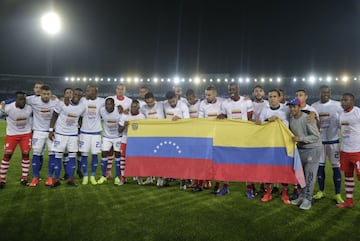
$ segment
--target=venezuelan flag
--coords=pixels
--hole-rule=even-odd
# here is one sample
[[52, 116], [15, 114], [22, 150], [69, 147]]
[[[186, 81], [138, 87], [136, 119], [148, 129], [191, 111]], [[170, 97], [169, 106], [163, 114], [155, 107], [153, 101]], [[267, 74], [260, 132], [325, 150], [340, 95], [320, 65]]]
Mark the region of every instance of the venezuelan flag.
[[188, 119], [175, 121], [167, 120], [150, 120], [132, 121], [128, 130], [127, 161], [125, 172], [127, 176], [168, 176], [179, 178], [190, 178], [214, 180], [293, 183], [305, 184], [301, 163], [295, 145], [291, 140], [292, 134], [284, 124], [280, 121], [259, 125], [247, 121], [202, 119]]
[[178, 178], [192, 178], [205, 179], [213, 175], [212, 167], [213, 165], [212, 160], [213, 132], [214, 132], [213, 125], [206, 121], [193, 122], [191, 119], [174, 121], [166, 119], [162, 120], [154, 120], [149, 119], [138, 121], [132, 121], [128, 129], [128, 136], [126, 154], [126, 163], [125, 174], [128, 176], [162, 176]]

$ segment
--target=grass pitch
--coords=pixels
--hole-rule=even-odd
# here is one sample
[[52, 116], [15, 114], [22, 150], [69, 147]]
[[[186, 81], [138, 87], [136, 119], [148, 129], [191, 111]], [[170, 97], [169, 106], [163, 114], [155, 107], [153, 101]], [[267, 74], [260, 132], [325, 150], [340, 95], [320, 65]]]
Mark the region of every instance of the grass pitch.
[[[268, 203], [261, 203], [259, 196], [254, 200], [249, 200], [244, 196], [245, 187], [244, 183], [230, 183], [231, 194], [221, 197], [215, 197], [206, 190], [201, 193], [193, 193], [189, 190], [180, 191], [177, 181], [167, 188], [158, 188], [154, 185], [146, 186], [139, 186], [128, 177], [129, 183], [120, 187], [112, 185], [113, 179], [102, 185], [81, 185], [76, 188], [64, 184], [56, 188], [48, 188], [44, 184], [47, 172], [47, 161], [40, 175], [43, 179], [39, 186], [32, 188], [21, 186], [18, 181], [21, 174], [20, 165], [20, 154], [18, 149], [11, 160], [6, 189], [0, 191], [0, 240], [88, 240], [239, 240], [275, 240], [279, 241], [304, 240], [341, 240], [354, 241], [360, 239], [360, 206], [358, 202], [360, 195], [357, 186], [354, 195], [356, 202], [354, 209], [342, 210], [335, 207], [335, 202], [332, 198], [334, 190], [332, 182], [332, 169], [327, 165], [326, 193], [328, 197], [315, 202], [311, 210], [303, 211], [294, 206], [281, 204], [280, 195], [274, 195], [272, 201]], [[5, 122], [0, 120], [0, 144], [4, 143]], [[80, 180], [76, 178], [76, 182], [80, 184]], [[100, 173], [100, 168], [98, 168], [98, 178]]]

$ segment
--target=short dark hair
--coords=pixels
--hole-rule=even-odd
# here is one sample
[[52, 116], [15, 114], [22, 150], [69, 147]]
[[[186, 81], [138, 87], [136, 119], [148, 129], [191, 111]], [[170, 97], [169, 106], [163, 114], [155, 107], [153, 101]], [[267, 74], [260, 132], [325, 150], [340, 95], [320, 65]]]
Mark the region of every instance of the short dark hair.
[[188, 89], [186, 92], [185, 96], [187, 97], [191, 96], [195, 96], [195, 93], [193, 89]]
[[111, 97], [107, 97], [105, 100], [105, 102], [110, 101], [111, 101], [113, 105], [115, 102], [113, 98]]
[[74, 91], [73, 90], [73, 89], [69, 87], [67, 87], [64, 89], [64, 93], [68, 90]]
[[139, 101], [137, 99], [133, 99], [132, 102], [132, 104], [139, 104]]
[[[263, 86], [259, 85], [255, 85], [253, 89], [253, 92], [256, 88], [260, 88], [260, 89], [264, 90]], [[270, 92], [270, 91], [269, 90], [269, 92]]]
[[43, 86], [42, 84], [41, 90], [48, 91], [52, 90], [51, 89], [49, 85], [45, 84]]
[[75, 88], [74, 91], [78, 91], [82, 92], [84, 91], [80, 88]]
[[327, 89], [331, 90], [331, 88], [327, 85], [321, 85], [319, 89], [322, 90], [323, 89]]
[[280, 96], [280, 91], [277, 89], [272, 89], [268, 91], [270, 92], [268, 93], [273, 92], [277, 92], [278, 96]]
[[154, 96], [152, 92], [149, 92], [145, 94], [144, 99], [147, 99], [154, 98]]
[[342, 96], [348, 96], [353, 100], [351, 101], [355, 101], [355, 96], [351, 93], [347, 92], [347, 93], [342, 94]]
[[176, 97], [176, 95], [174, 91], [168, 91], [165, 96], [166, 99], [169, 100]]
[[305, 90], [303, 89], [298, 89], [298, 91], [297, 89], [295, 93], [301, 92], [305, 92], [303, 93], [307, 94]]
[[216, 91], [216, 87], [212, 84], [211, 84], [205, 89], [208, 91], [212, 90]]
[[26, 96], [26, 93], [23, 91], [17, 91], [15, 92], [15, 96], [16, 98], [19, 94], [20, 95]]

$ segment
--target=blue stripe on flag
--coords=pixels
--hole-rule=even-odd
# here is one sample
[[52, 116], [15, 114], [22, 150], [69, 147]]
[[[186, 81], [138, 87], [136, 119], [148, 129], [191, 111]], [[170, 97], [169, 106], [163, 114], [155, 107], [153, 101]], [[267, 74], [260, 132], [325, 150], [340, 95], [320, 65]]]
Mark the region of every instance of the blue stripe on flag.
[[273, 147], [251, 148], [235, 147], [231, 147], [213, 146], [213, 159], [215, 163], [220, 164], [228, 164], [261, 165], [288, 165], [293, 166], [294, 163], [293, 158], [288, 156], [285, 147]]
[[212, 148], [213, 142], [212, 138], [181, 137], [128, 137], [127, 141], [126, 156], [139, 156], [162, 157], [186, 158], [205, 159], [212, 160]]

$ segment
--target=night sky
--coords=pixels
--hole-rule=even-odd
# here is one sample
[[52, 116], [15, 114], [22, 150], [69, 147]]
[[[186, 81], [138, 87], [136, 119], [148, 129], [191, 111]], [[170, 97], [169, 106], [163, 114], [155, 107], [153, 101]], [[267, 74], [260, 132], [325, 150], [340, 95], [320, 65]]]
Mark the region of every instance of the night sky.
[[[348, 73], [357, 76], [360, 72], [360, 1], [299, 1], [291, 0], [277, 1], [273, 0], [255, 1], [213, 1], [209, 0], [199, 1], [194, 0], [184, 1], [173, 0], [159, 1], [144, 0], [120, 1], [63, 0], [59, 1], [1, 0], [0, 5], [0, 74], [46, 75], [49, 71], [47, 61], [51, 60], [51, 75], [61, 76], [72, 75], [93, 75], [116, 76], [133, 74], [144, 77], [159, 76], [188, 76], [196, 74], [206, 74], [227, 73], [232, 76], [247, 75], [254, 77], [265, 75], [297, 76], [313, 73], [326, 75]], [[40, 25], [40, 17], [52, 7], [61, 17], [63, 26], [60, 35], [51, 38], [44, 33]]]

